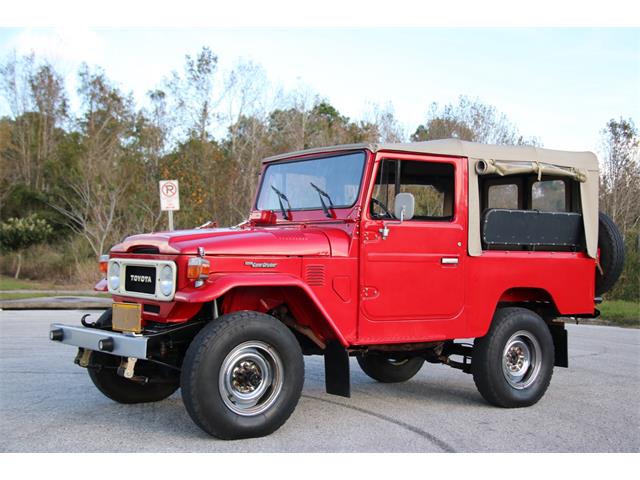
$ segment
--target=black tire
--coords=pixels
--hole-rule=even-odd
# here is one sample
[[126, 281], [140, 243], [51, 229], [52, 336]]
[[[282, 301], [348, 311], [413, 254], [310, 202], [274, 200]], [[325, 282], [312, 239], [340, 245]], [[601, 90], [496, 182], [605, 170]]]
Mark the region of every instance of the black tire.
[[[283, 324], [272, 316], [256, 312], [244, 311], [224, 315], [205, 326], [194, 339], [188, 349], [182, 366], [181, 383], [182, 398], [188, 413], [196, 424], [207, 433], [222, 439], [234, 439], [265, 436], [273, 432], [285, 423], [294, 410], [300, 397], [304, 381], [304, 363], [301, 348], [293, 333]], [[255, 405], [243, 405], [241, 395], [255, 395]]]
[[595, 292], [596, 296], [600, 296], [612, 289], [622, 272], [624, 264], [624, 243], [622, 235], [615, 224], [610, 217], [601, 212], [599, 215], [599, 225], [598, 246], [600, 250], [600, 255], [599, 260], [601, 271], [596, 267]]
[[[554, 362], [554, 344], [548, 327], [540, 316], [525, 308], [511, 307], [498, 309], [495, 314], [489, 331], [485, 336], [475, 339], [472, 358], [472, 370], [474, 381], [478, 390], [487, 402], [500, 407], [513, 408], [529, 406], [537, 403], [547, 390], [552, 377]], [[527, 358], [526, 354], [519, 359], [516, 354], [529, 351], [529, 369], [526, 363], [519, 365], [518, 361]], [[509, 350], [512, 356], [507, 362], [507, 345], [513, 346]], [[522, 373], [522, 379], [518, 380], [515, 375]]]
[[369, 353], [357, 357], [358, 363], [363, 371], [371, 378], [380, 382], [387, 383], [394, 383], [403, 382], [408, 380], [415, 376], [424, 364], [424, 359], [420, 357], [393, 358], [393, 356], [374, 353]]
[[[150, 362], [139, 360], [136, 364], [136, 374], [141, 374], [162, 383], [154, 383], [140, 384], [120, 376], [116, 373], [122, 357], [112, 355], [100, 352], [93, 351], [90, 356], [88, 374], [97, 389], [107, 397], [119, 403], [128, 404], [155, 402], [165, 399], [175, 392], [179, 386], [178, 378], [170, 372], [161, 372], [158, 367]], [[108, 309], [97, 320], [96, 325], [100, 327], [110, 327], [112, 322], [112, 309]]]

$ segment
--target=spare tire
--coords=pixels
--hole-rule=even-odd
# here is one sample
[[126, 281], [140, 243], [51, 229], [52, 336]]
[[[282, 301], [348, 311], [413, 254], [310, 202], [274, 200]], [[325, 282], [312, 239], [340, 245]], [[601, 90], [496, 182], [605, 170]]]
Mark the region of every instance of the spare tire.
[[600, 211], [599, 218], [599, 233], [598, 237], [599, 257], [599, 262], [600, 268], [596, 268], [595, 291], [596, 296], [600, 296], [610, 290], [611, 290], [622, 273], [624, 261], [624, 244], [622, 235], [615, 224], [610, 217]]

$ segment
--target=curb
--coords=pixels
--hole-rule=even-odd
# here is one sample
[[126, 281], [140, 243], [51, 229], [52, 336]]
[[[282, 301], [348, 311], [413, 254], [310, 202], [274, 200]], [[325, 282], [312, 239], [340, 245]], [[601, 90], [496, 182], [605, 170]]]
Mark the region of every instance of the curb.
[[0, 301], [0, 310], [49, 310], [100, 309], [100, 310], [109, 308], [112, 303], [112, 299], [108, 298], [92, 297], [59, 296], [55, 297], [43, 297], [27, 299], [9, 300]]

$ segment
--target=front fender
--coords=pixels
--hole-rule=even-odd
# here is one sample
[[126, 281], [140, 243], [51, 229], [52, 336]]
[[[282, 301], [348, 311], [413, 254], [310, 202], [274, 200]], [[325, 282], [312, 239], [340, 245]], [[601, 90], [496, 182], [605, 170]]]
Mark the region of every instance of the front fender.
[[226, 273], [211, 275], [202, 287], [197, 288], [193, 286], [182, 289], [176, 293], [174, 300], [179, 302], [196, 303], [202, 303], [209, 302], [220, 297], [231, 290], [238, 287], [297, 287], [303, 291], [323, 316], [335, 336], [344, 347], [348, 346], [348, 342], [337, 327], [335, 322], [319, 300], [311, 288], [299, 278], [292, 275], [281, 273]]

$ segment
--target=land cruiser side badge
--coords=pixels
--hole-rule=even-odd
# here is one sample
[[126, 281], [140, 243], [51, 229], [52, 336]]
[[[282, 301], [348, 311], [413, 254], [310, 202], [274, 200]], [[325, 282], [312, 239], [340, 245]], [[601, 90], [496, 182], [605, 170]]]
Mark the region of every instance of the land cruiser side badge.
[[250, 261], [246, 261], [243, 263], [247, 266], [251, 266], [253, 268], [273, 268], [277, 267], [277, 263], [273, 263], [265, 262], [261, 263]]

